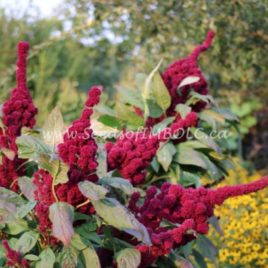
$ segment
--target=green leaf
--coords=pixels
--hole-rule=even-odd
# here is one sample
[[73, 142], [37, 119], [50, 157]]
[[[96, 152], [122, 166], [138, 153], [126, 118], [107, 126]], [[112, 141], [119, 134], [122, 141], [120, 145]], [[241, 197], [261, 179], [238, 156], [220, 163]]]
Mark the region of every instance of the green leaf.
[[69, 247], [70, 248], [63, 248], [58, 257], [59, 257], [59, 259], [60, 267], [65, 268], [77, 268], [78, 261], [78, 257], [76, 252], [73, 248]]
[[149, 116], [153, 118], [159, 118], [163, 113], [163, 111], [159, 105], [153, 100], [147, 100], [147, 101], [148, 115]]
[[140, 108], [142, 111], [144, 108], [144, 106], [143, 102], [142, 97], [139, 90], [133, 90], [129, 89], [119, 86], [117, 87], [118, 91], [118, 99], [123, 102], [134, 106]]
[[199, 129], [194, 128], [190, 128], [190, 130], [194, 137], [202, 143], [206, 145], [207, 147], [212, 149], [218, 153], [221, 153], [221, 149], [220, 148], [214, 140], [208, 135], [204, 132]]
[[132, 125], [133, 126], [139, 127], [144, 125], [144, 119], [136, 114], [133, 110], [133, 108], [128, 106], [121, 103], [117, 103], [115, 108], [117, 117], [122, 120], [128, 122], [128, 124]]
[[224, 124], [225, 122], [225, 117], [221, 114], [213, 110], [206, 109], [199, 113], [199, 118], [204, 121], [208, 123], [210, 125], [215, 129], [217, 123]]
[[118, 267], [119, 268], [138, 268], [141, 262], [141, 253], [137, 250], [133, 248], [128, 248], [121, 250], [117, 255], [116, 260]]
[[17, 210], [15, 204], [7, 202], [8, 201], [0, 200], [0, 224], [4, 224], [10, 222], [12, 222], [14, 220], [14, 216]]
[[185, 187], [188, 187], [194, 185], [197, 187], [199, 187], [201, 184], [200, 180], [200, 176], [198, 174], [185, 171], [183, 171], [182, 170], [181, 175], [179, 179], [180, 183], [181, 184]]
[[120, 129], [122, 128], [122, 125], [119, 120], [115, 116], [107, 115], [101, 115], [97, 120], [103, 124], [110, 127]]
[[42, 128], [42, 136], [45, 143], [53, 148], [54, 148], [60, 143], [63, 141], [63, 134], [65, 130], [65, 127], [62, 115], [60, 110], [58, 106], [56, 106], [48, 116], [44, 123], [43, 127]]
[[7, 224], [7, 228], [6, 233], [13, 235], [17, 235], [25, 231], [29, 230], [29, 227], [26, 221], [22, 219], [16, 219], [16, 220], [11, 222]]
[[203, 158], [201, 153], [198, 152], [191, 148], [182, 145], [184, 144], [182, 143], [177, 146], [178, 150], [178, 153], [176, 157], [176, 161], [180, 164], [185, 165], [191, 165], [200, 167], [204, 169], [208, 168], [207, 167], [206, 163]]
[[26, 203], [26, 202], [21, 196], [14, 192], [10, 190], [3, 187], [0, 187], [0, 200], [15, 204], [17, 206], [21, 205]]
[[89, 242], [88, 240], [87, 240], [83, 237], [77, 233], [75, 233], [72, 237], [71, 242], [71, 246], [79, 250], [82, 250], [88, 247], [90, 243]]
[[200, 79], [200, 77], [196, 76], [189, 76], [185, 78], [184, 78], [178, 86], [178, 89], [184, 86], [185, 86], [198, 82]]
[[25, 232], [19, 239], [16, 244], [15, 249], [17, 251], [18, 251], [23, 254], [28, 253], [36, 244], [39, 237], [39, 235], [37, 232], [31, 231], [27, 231], [29, 232]]
[[83, 195], [90, 199], [92, 201], [97, 201], [105, 198], [105, 197], [108, 192], [109, 191], [105, 188], [101, 186], [96, 184], [89, 181], [83, 181], [78, 184], [79, 189]]
[[24, 258], [30, 261], [38, 261], [41, 259], [37, 256], [32, 254], [28, 254], [24, 256]]
[[159, 72], [156, 72], [153, 78], [152, 85], [153, 89], [153, 93], [157, 104], [161, 107], [162, 111], [166, 111], [170, 106], [171, 102], [171, 97], [169, 93]]
[[107, 176], [108, 171], [107, 160], [107, 152], [105, 148], [104, 144], [98, 144], [97, 161], [98, 163], [97, 172], [96, 172], [99, 178], [106, 176]]
[[186, 104], [189, 105], [193, 105], [200, 101], [200, 100], [208, 104], [213, 103], [211, 104], [215, 104], [215, 102], [214, 98], [210, 95], [206, 95], [200, 94], [194, 91], [192, 91], [190, 92], [190, 96], [189, 100], [187, 100]]
[[92, 200], [92, 203], [98, 215], [108, 224], [120, 230], [122, 230], [132, 235], [138, 239], [138, 240], [142, 241], [147, 244], [151, 243], [149, 234], [147, 230], [144, 225], [142, 225], [128, 209], [115, 199], [111, 198], [106, 198], [102, 200], [98, 201]]
[[18, 208], [16, 213], [16, 217], [20, 218], [24, 218], [35, 206], [36, 205], [36, 201], [29, 201], [29, 202], [23, 205]]
[[184, 258], [180, 257], [179, 257], [177, 261], [176, 259], [175, 265], [176, 263], [176, 267], [181, 268], [194, 268], [194, 267], [190, 261]]
[[33, 184], [32, 179], [28, 178], [30, 177], [23, 176], [18, 179], [18, 184], [20, 188], [21, 191], [25, 197], [29, 200], [34, 201], [34, 192], [36, 188], [35, 184]]
[[108, 185], [114, 188], [116, 188], [122, 190], [125, 194], [130, 195], [137, 191], [128, 180], [118, 177], [104, 177], [100, 179], [99, 182], [104, 185]]
[[173, 157], [176, 153], [176, 149], [174, 145], [171, 143], [165, 143], [167, 144], [162, 145], [157, 152], [157, 159], [160, 164], [161, 164], [165, 171], [168, 171], [168, 169], [172, 161]]
[[35, 265], [36, 268], [53, 268], [56, 259], [55, 255], [51, 249], [49, 248], [47, 248], [43, 250], [39, 256], [40, 260]]
[[169, 117], [165, 119], [159, 123], [155, 125], [154, 126], [152, 130], [153, 135], [157, 135], [159, 133], [163, 130], [174, 121], [175, 117]]
[[67, 172], [68, 174], [69, 169], [68, 165], [67, 165], [60, 160], [58, 159], [52, 159], [47, 155], [42, 154], [42, 155], [39, 156], [39, 163], [41, 167], [49, 172], [53, 178], [53, 185], [62, 184], [68, 182], [68, 177]]
[[52, 224], [52, 230], [53, 236], [54, 236], [62, 242], [65, 246], [69, 246], [71, 239], [74, 234], [73, 224], [74, 216], [74, 208], [70, 205], [68, 203], [62, 202], [58, 202], [53, 204], [49, 207], [49, 219], [51, 220]]
[[197, 266], [195, 267], [202, 268], [207, 268], [207, 265], [205, 259], [197, 250], [193, 250], [193, 255], [195, 259]]
[[203, 256], [208, 258], [212, 261], [215, 261], [218, 254], [218, 251], [214, 244], [213, 244], [211, 240], [209, 240], [206, 236], [202, 235], [200, 235], [197, 240], [197, 246], [200, 252]]
[[146, 119], [148, 116], [153, 117], [158, 117], [170, 106], [171, 102], [171, 98], [169, 93], [166, 87], [158, 70], [162, 62], [162, 59], [152, 71], [146, 79], [142, 95], [144, 102], [145, 106], [144, 113]]
[[84, 261], [85, 267], [96, 268], [101, 268], [101, 266], [99, 258], [93, 246], [91, 244], [90, 246], [83, 250], [82, 253]]
[[191, 112], [192, 108], [190, 106], [183, 104], [178, 104], [175, 108], [176, 111], [180, 114], [183, 119], [185, 119], [187, 115]]
[[50, 155], [53, 153], [49, 147], [39, 139], [35, 137], [26, 135], [21, 135], [23, 136], [19, 136], [16, 140], [16, 143], [18, 148], [18, 152], [19, 158], [26, 159], [28, 159], [38, 161], [41, 154]]

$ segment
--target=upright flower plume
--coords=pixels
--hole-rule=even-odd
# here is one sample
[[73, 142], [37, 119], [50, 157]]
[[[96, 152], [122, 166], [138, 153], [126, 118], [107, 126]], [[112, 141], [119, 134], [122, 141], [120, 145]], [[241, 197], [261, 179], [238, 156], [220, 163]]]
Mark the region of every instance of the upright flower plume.
[[[268, 186], [268, 176], [256, 181], [248, 184], [222, 187], [217, 189], [208, 189], [201, 187], [197, 189], [191, 188], [184, 188], [180, 185], [165, 183], [162, 185], [160, 191], [154, 186], [150, 187], [147, 191], [145, 200], [142, 206], [136, 206], [140, 196], [138, 192], [133, 194], [128, 207], [134, 212], [136, 216], [147, 228], [151, 236], [153, 246], [137, 246], [143, 256], [143, 264], [149, 264], [160, 256], [170, 253], [171, 249], [182, 245], [194, 239], [196, 233], [203, 234], [207, 234], [209, 229], [208, 219], [214, 214], [214, 207], [223, 203], [226, 199], [258, 191]], [[167, 221], [174, 224], [174, 228], [167, 228], [162, 226], [163, 220]], [[181, 226], [177, 227], [178, 223]]]
[[9, 98], [3, 105], [3, 115], [2, 119], [4, 128], [0, 130], [0, 148], [8, 149], [14, 152], [14, 157], [10, 157], [2, 156], [2, 163], [0, 166], [0, 186], [8, 187], [16, 191], [17, 187], [16, 179], [20, 176], [24, 175], [24, 169], [22, 168], [23, 160], [18, 159], [17, 154], [17, 147], [15, 141], [17, 136], [21, 134], [22, 127], [27, 127], [32, 128], [35, 124], [35, 116], [38, 111], [34, 105], [26, 84], [27, 62], [27, 55], [29, 48], [29, 44], [26, 42], [20, 42], [18, 45], [18, 51], [17, 70], [16, 74], [17, 82], [15, 89], [13, 89]]
[[[201, 44], [197, 46], [191, 54], [187, 57], [176, 61], [172, 64], [162, 73], [162, 77], [167, 87], [172, 98], [172, 102], [170, 107], [168, 110], [168, 115], [173, 114], [175, 108], [177, 104], [186, 102], [189, 92], [191, 88], [195, 91], [201, 94], [206, 95], [208, 92], [207, 83], [200, 69], [199, 69], [197, 61], [200, 54], [208, 49], [211, 45], [214, 35], [214, 31], [209, 31], [206, 40]], [[199, 81], [190, 85], [183, 86], [180, 90], [180, 95], [177, 91], [179, 85], [185, 78], [190, 76], [199, 77]], [[205, 102], [199, 102], [193, 106], [194, 111], [198, 111], [205, 106]]]
[[18, 53], [17, 70], [16, 74], [17, 82], [16, 88], [12, 91], [11, 95], [8, 101], [3, 104], [3, 122], [6, 127], [6, 135], [11, 137], [15, 137], [19, 136], [21, 131], [22, 127], [27, 127], [32, 128], [35, 124], [35, 116], [38, 110], [34, 105], [31, 97], [27, 88], [26, 82], [27, 68], [27, 56], [29, 48], [29, 44], [26, 42], [20, 42], [18, 45]]
[[97, 86], [93, 86], [89, 91], [88, 95], [88, 99], [86, 102], [85, 107], [79, 119], [75, 120], [64, 135], [64, 142], [58, 145], [58, 149], [59, 155], [63, 162], [69, 165], [70, 169], [70, 181], [76, 182], [80, 179], [87, 179], [96, 182], [98, 178], [95, 173], [98, 164], [96, 159], [97, 149], [97, 145], [93, 137], [93, 132], [91, 126], [90, 118], [93, 112], [93, 106], [99, 103], [102, 88]]

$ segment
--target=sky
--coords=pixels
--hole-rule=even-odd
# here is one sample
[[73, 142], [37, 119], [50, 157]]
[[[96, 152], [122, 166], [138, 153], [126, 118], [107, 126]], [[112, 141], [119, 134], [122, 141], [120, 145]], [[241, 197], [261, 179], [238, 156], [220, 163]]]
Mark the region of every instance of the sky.
[[51, 15], [54, 9], [58, 6], [59, 6], [62, 1], [63, 0], [0, 0], [0, 7], [5, 7], [3, 8], [11, 9], [22, 10], [22, 12], [26, 9], [30, 2], [32, 3], [39, 8], [40, 12], [40, 17], [47, 17]]

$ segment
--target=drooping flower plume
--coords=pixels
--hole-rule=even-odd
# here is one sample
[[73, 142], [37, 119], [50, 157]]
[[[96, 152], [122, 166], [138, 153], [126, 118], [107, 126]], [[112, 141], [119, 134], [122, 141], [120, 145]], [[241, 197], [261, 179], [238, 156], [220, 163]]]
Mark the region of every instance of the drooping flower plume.
[[[191, 54], [187, 57], [176, 61], [166, 68], [166, 70], [162, 73], [162, 77], [171, 96], [172, 100], [171, 106], [167, 111], [169, 115], [172, 115], [177, 104], [181, 103], [185, 103], [189, 95], [190, 89], [192, 89], [198, 93], [205, 95], [208, 93], [207, 82], [200, 69], [199, 69], [197, 61], [200, 54], [208, 49], [211, 45], [214, 35], [214, 31], [209, 31], [206, 40], [201, 44], [197, 46]], [[200, 77], [198, 81], [190, 85], [183, 86], [178, 93], [178, 87], [183, 80], [190, 76]], [[205, 106], [204, 102], [200, 101], [194, 105], [193, 109], [198, 112]]]
[[[268, 186], [268, 176], [257, 181], [243, 185], [229, 186], [221, 187], [217, 189], [208, 189], [201, 187], [197, 189], [191, 188], [185, 188], [180, 185], [165, 183], [161, 186], [160, 190], [153, 186], [147, 190], [146, 197], [142, 206], [136, 205], [140, 197], [139, 193], [133, 194], [128, 207], [134, 212], [136, 216], [147, 228], [151, 235], [153, 246], [138, 246], [145, 259], [145, 263], [147, 263], [146, 258], [150, 255], [149, 260], [154, 260], [161, 256], [170, 253], [171, 249], [183, 245], [191, 240], [195, 239], [196, 234], [208, 234], [209, 226], [208, 220], [214, 213], [215, 206], [220, 205], [227, 199], [233, 197], [251, 193], [261, 190]], [[164, 220], [173, 224], [173, 228], [167, 228], [162, 226]]]

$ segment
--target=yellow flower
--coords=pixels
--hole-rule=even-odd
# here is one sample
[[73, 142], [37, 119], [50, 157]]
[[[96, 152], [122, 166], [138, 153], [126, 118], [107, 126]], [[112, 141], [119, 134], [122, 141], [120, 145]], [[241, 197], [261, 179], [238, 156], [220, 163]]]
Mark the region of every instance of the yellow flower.
[[[218, 207], [215, 212], [216, 216], [220, 217], [220, 225], [224, 233], [223, 237], [215, 232], [211, 227], [210, 234], [209, 233], [211, 240], [219, 247], [219, 268], [224, 268], [231, 265], [234, 266], [241, 266], [244, 268], [258, 267], [259, 268], [268, 268], [268, 195], [267, 189], [262, 191], [245, 196], [230, 199], [226, 201], [222, 207]], [[262, 176], [257, 174], [250, 176], [238, 163], [238, 167], [234, 170], [230, 171], [228, 177], [221, 185], [227, 185], [239, 183], [244, 183], [256, 180]]]

